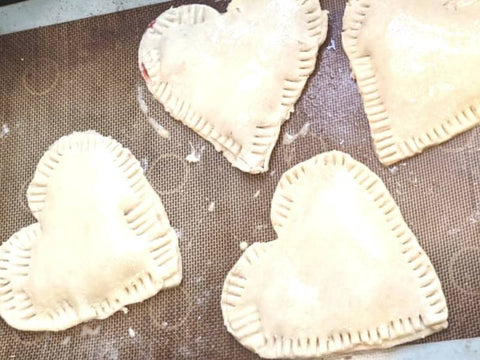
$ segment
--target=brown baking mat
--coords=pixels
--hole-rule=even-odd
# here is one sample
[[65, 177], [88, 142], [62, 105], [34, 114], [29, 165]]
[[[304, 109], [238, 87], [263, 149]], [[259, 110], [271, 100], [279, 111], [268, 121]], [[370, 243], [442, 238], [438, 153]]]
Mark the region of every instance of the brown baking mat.
[[[250, 176], [235, 169], [209, 144], [166, 114], [162, 107], [145, 90], [145, 96], [151, 116], [171, 131], [171, 141], [160, 138], [148, 123], [137, 102], [137, 88], [144, 85], [137, 68], [137, 49], [142, 33], [152, 19], [171, 6], [178, 6], [180, 2], [157, 5], [0, 37], [0, 126], [5, 125], [0, 133], [1, 171], [0, 214], [1, 218], [0, 239], [4, 241], [20, 228], [35, 221], [26, 206], [25, 192], [39, 158], [56, 139], [73, 131], [92, 129], [116, 139], [131, 150], [147, 169], [148, 178], [160, 194], [173, 225], [181, 234], [180, 244], [185, 276], [181, 287], [161, 292], [143, 303], [130, 306], [128, 315], [120, 312], [103, 321], [95, 321], [58, 333], [29, 333], [12, 330], [0, 319], [0, 358], [37, 359], [252, 359], [257, 357], [237, 343], [224, 329], [220, 308], [221, 287], [226, 274], [242, 254], [238, 243], [245, 241], [249, 243], [276, 239], [269, 218], [271, 197], [281, 174], [293, 165], [321, 152], [336, 149], [350, 153], [382, 177], [439, 274], [450, 310], [449, 329], [426, 339], [432, 341], [480, 336], [480, 222], [480, 148], [479, 129], [474, 129], [445, 144], [390, 168], [384, 168], [377, 160], [371, 146], [368, 127], [356, 85], [351, 79], [347, 59], [341, 48], [341, 22], [345, 1], [325, 0], [322, 6], [330, 11], [330, 29], [328, 38], [319, 56], [321, 60], [292, 117], [283, 127], [282, 132], [296, 133], [307, 122], [312, 123], [310, 134], [284, 146], [280, 140], [273, 154], [270, 173]], [[206, 145], [200, 163], [187, 165], [185, 158], [190, 152], [190, 142], [198, 149]], [[226, 8], [226, 2], [206, 2], [222, 11]], [[216, 202], [214, 211], [208, 212], [210, 202]], [[129, 337], [128, 328], [134, 329], [135, 337]]]

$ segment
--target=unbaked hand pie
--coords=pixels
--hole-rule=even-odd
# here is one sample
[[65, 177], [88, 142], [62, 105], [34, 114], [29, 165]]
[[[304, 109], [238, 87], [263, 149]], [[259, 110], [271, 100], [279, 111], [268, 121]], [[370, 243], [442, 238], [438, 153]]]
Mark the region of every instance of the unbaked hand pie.
[[319, 47], [326, 39], [328, 18], [327, 12], [321, 10], [319, 0], [232, 0], [226, 13], [220, 14], [213, 8], [203, 5], [187, 5], [169, 9], [150, 24], [141, 41], [139, 49], [139, 67], [149, 90], [173, 117], [181, 121], [210, 142], [236, 167], [246, 172], [258, 173], [267, 171], [270, 156], [277, 140], [282, 123], [289, 118], [309, 76], [313, 72]]
[[104, 319], [128, 304], [142, 301], [154, 295], [162, 288], [179, 285], [182, 275], [181, 263], [177, 238], [159, 198], [146, 179], [139, 163], [128, 149], [124, 148], [116, 141], [93, 132], [83, 132], [63, 137], [53, 144], [40, 160], [27, 192], [28, 205], [38, 222], [22, 229], [0, 246], [0, 314], [10, 326], [23, 330], [62, 330], [91, 319]]
[[388, 165], [421, 152], [427, 147], [441, 143], [479, 124], [480, 120], [480, 1], [422, 0], [351, 0], [347, 3], [343, 26], [343, 46], [349, 58], [362, 95], [376, 151], [381, 162]]
[[335, 151], [319, 155], [290, 169], [282, 176], [272, 201], [271, 219], [278, 236], [276, 241], [254, 244], [248, 248], [227, 276], [223, 288], [221, 304], [224, 320], [228, 330], [244, 346], [267, 358], [321, 357], [331, 355], [345, 355], [355, 351], [389, 347], [424, 337], [447, 327], [447, 307], [439, 280], [432, 265], [404, 220], [397, 206], [380, 178], [363, 165], [343, 153]]

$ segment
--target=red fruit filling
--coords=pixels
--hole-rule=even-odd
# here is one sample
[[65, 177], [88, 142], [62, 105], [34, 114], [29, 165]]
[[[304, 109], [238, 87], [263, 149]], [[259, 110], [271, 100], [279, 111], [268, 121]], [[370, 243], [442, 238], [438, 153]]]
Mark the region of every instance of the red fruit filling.
[[143, 62], [141, 63], [140, 64], [140, 69], [142, 76], [146, 82], [149, 82], [150, 80], [150, 78], [147, 70]]

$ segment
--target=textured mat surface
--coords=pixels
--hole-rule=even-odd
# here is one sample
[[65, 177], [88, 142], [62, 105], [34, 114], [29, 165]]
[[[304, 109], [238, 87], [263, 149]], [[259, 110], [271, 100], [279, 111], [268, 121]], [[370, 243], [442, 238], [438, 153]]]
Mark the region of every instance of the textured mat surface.
[[[241, 254], [239, 242], [272, 241], [275, 237], [269, 218], [271, 197], [281, 174], [293, 165], [321, 152], [335, 149], [345, 151], [366, 164], [384, 180], [422, 246], [430, 257], [441, 279], [450, 310], [449, 329], [424, 340], [433, 341], [480, 336], [480, 184], [480, 130], [476, 129], [459, 136], [447, 143], [390, 168], [384, 168], [377, 160], [371, 146], [368, 126], [356, 85], [351, 79], [347, 59], [341, 48], [341, 21], [345, 1], [325, 0], [322, 5], [331, 12], [329, 36], [319, 56], [319, 63], [291, 119], [283, 126], [282, 133], [296, 134], [306, 122], [311, 123], [310, 132], [289, 145], [283, 145], [280, 139], [273, 154], [270, 173], [252, 176], [236, 170], [204, 140], [170, 117], [146, 90], [137, 68], [137, 48], [142, 34], [150, 21], [167, 8], [186, 1], [157, 5], [0, 37], [0, 240], [4, 241], [20, 228], [35, 221], [27, 208], [25, 192], [39, 158], [56, 139], [71, 132], [91, 129], [113, 137], [130, 149], [142, 163], [150, 181], [161, 196], [173, 226], [181, 233], [180, 243], [184, 268], [183, 286], [162, 292], [143, 303], [130, 306], [128, 314], [118, 313], [103, 321], [94, 321], [60, 333], [26, 333], [13, 330], [0, 320], [0, 358], [34, 359], [256, 359], [255, 355], [242, 348], [224, 329], [220, 309], [220, 293], [225, 276]], [[140, 110], [137, 97], [138, 87], [142, 88], [151, 116], [172, 132], [170, 141], [159, 137]], [[206, 145], [201, 160], [198, 164], [188, 164], [184, 159], [191, 151], [190, 144], [199, 150]], [[206, 2], [224, 11], [226, 3], [212, 1]]]

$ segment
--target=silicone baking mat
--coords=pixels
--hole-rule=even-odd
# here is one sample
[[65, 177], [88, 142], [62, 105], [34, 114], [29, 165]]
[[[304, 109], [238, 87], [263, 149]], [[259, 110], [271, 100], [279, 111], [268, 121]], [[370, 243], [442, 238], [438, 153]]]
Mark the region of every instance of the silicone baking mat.
[[[116, 139], [131, 150], [141, 162], [151, 183], [160, 195], [173, 225], [179, 232], [184, 274], [181, 287], [161, 292], [145, 302], [129, 306], [127, 314], [120, 312], [103, 321], [93, 321], [59, 333], [32, 333], [15, 331], [0, 320], [0, 358], [31, 359], [251, 359], [258, 358], [238, 344], [224, 329], [220, 308], [221, 287], [227, 273], [241, 255], [240, 242], [254, 243], [276, 239], [269, 218], [272, 194], [282, 173], [292, 166], [319, 153], [334, 149], [345, 151], [368, 166], [384, 180], [422, 246], [430, 257], [440, 277], [450, 310], [449, 328], [423, 341], [433, 341], [480, 336], [480, 222], [480, 148], [479, 129], [474, 129], [420, 155], [389, 168], [382, 167], [372, 150], [367, 122], [355, 82], [351, 79], [348, 61], [341, 47], [341, 23], [345, 1], [324, 0], [322, 6], [330, 11], [329, 35], [320, 53], [317, 69], [311, 78], [290, 120], [283, 126], [282, 133], [296, 134], [307, 122], [311, 124], [308, 134], [285, 146], [280, 139], [273, 154], [270, 172], [260, 175], [248, 175], [234, 168], [212, 146], [168, 115], [146, 90], [137, 67], [137, 49], [141, 36], [149, 22], [169, 7], [189, 3], [185, 1], [162, 4], [0, 37], [0, 187], [0, 240], [5, 241], [20, 228], [35, 222], [26, 205], [25, 192], [39, 158], [56, 139], [71, 132], [92, 129]], [[138, 90], [142, 91], [150, 116], [170, 131], [171, 140], [163, 139], [156, 133], [139, 107]], [[185, 160], [192, 147], [203, 153], [199, 163], [191, 164]], [[206, 1], [223, 12], [226, 2]]]

